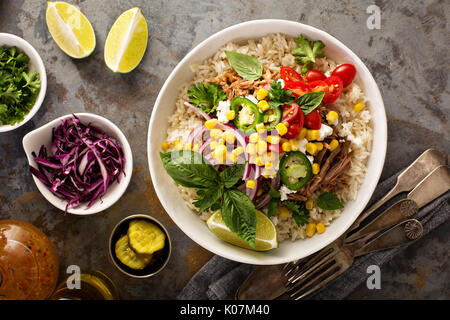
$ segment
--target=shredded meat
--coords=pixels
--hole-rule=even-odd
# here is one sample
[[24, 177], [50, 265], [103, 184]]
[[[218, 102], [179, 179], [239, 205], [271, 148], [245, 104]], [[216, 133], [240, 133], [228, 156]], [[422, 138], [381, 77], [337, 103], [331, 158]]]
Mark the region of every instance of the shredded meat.
[[288, 194], [288, 200], [307, 201], [308, 199], [308, 198], [301, 194], [297, 193], [291, 193], [293, 194]]

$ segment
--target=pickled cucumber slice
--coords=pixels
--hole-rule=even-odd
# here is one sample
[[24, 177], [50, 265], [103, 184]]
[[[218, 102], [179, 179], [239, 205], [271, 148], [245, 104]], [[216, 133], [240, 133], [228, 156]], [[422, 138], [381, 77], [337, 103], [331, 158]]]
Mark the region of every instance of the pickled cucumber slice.
[[165, 243], [165, 235], [163, 231], [157, 226], [150, 222], [143, 220], [134, 220], [130, 222], [128, 232], [129, 244], [134, 251], [141, 254], [151, 254], [156, 251], [160, 250], [164, 247]]
[[115, 248], [115, 252], [118, 259], [124, 264], [132, 269], [139, 270], [143, 269], [147, 266], [151, 259], [153, 255], [144, 255], [138, 254], [132, 250], [129, 245], [128, 236], [124, 234], [116, 243]]

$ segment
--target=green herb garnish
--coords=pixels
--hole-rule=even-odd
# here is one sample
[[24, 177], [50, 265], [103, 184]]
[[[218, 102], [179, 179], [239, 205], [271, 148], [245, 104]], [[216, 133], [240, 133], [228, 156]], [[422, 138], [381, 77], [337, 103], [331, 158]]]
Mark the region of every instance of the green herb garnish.
[[279, 191], [275, 189], [271, 186], [269, 192], [269, 194], [272, 198], [268, 205], [268, 212], [267, 216], [270, 217], [277, 211], [279, 203], [279, 201], [281, 197], [281, 195]]
[[251, 56], [244, 54], [232, 51], [224, 51], [229, 61], [232, 68], [243, 78], [249, 80], [255, 80], [259, 79], [262, 75], [263, 68], [261, 63], [255, 58]]
[[0, 125], [13, 125], [22, 121], [32, 108], [40, 91], [41, 85], [38, 72], [29, 70], [29, 57], [24, 53], [19, 51], [17, 47], [10, 47], [2, 46], [0, 49]]
[[199, 107], [203, 111], [209, 114], [215, 111], [220, 101], [226, 100], [226, 95], [222, 88], [214, 82], [208, 83], [206, 85], [202, 82], [198, 82], [191, 87], [187, 92], [190, 102], [197, 107]]
[[309, 211], [307, 210], [304, 202], [300, 201], [287, 200], [282, 202], [282, 205], [286, 206], [292, 213], [292, 217], [298, 226], [302, 226], [308, 224], [309, 218]]
[[289, 104], [295, 100], [295, 96], [292, 96], [292, 91], [290, 90], [286, 90], [282, 87], [280, 82], [276, 81], [273, 81], [269, 89], [268, 94], [269, 104], [273, 107], [275, 108], [282, 105]]
[[325, 46], [321, 40], [313, 41], [308, 39], [302, 35], [301, 35], [294, 41], [298, 44], [298, 48], [293, 49], [292, 53], [295, 57], [295, 61], [299, 64], [303, 65], [302, 70], [301, 69], [302, 74], [306, 74], [310, 68], [311, 64], [316, 62], [316, 57], [324, 57], [325, 55], [323, 49]]
[[245, 164], [235, 164], [230, 166], [219, 175], [212, 165], [199, 153], [187, 150], [180, 150], [160, 154], [164, 167], [169, 175], [181, 186], [196, 189], [198, 197], [192, 204], [198, 208], [200, 214], [209, 209], [214, 210], [221, 209], [221, 216], [227, 227], [245, 241], [252, 247], [255, 248], [256, 225], [256, 209], [250, 198], [244, 193], [236, 188], [235, 185], [243, 175]]
[[316, 203], [318, 207], [324, 210], [336, 210], [344, 208], [344, 207], [339, 199], [335, 194], [327, 192], [325, 192], [319, 196], [316, 202]]
[[295, 101], [300, 107], [304, 114], [305, 115], [307, 115], [319, 106], [322, 101], [325, 94], [324, 92], [310, 92], [301, 96]]

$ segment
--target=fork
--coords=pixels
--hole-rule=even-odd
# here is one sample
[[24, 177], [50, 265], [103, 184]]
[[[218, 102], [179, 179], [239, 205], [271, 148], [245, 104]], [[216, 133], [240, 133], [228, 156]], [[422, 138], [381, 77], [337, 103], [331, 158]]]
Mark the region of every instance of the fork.
[[419, 239], [423, 234], [423, 228], [421, 223], [415, 219], [409, 219], [398, 224], [384, 232], [374, 239], [367, 242], [372, 236], [368, 235], [358, 240], [343, 246], [332, 256], [327, 259], [322, 258], [327, 254], [322, 252], [316, 256], [302, 264], [301, 262], [293, 268], [292, 268], [285, 274], [288, 276], [286, 288], [286, 292], [292, 299], [297, 300], [301, 299], [322, 287], [342, 274], [352, 265], [355, 257], [372, 252], [383, 250], [401, 245]]

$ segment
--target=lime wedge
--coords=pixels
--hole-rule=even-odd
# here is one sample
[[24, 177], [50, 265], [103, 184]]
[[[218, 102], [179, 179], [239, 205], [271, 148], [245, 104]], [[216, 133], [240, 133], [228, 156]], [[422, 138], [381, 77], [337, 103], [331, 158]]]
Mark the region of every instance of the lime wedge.
[[139, 64], [142, 59], [146, 49], [148, 40], [148, 29], [146, 20], [139, 8], [133, 8], [126, 11], [120, 15], [111, 28], [107, 37], [105, 45], [105, 51], [104, 56], [106, 64], [113, 72], [126, 73], [130, 72]]
[[47, 3], [46, 16], [46, 22], [50, 33], [57, 45], [70, 57], [80, 59], [88, 56], [95, 50], [96, 42], [94, 31], [89, 21], [83, 13], [74, 6], [65, 2], [59, 1], [50, 1]]
[[258, 251], [266, 251], [278, 247], [277, 234], [275, 226], [269, 218], [261, 212], [257, 210], [256, 212], [257, 222], [256, 229], [255, 248], [253, 248], [246, 242], [240, 238], [227, 227], [222, 219], [220, 211], [217, 211], [209, 217], [206, 223], [211, 232], [223, 240], [237, 246]]

